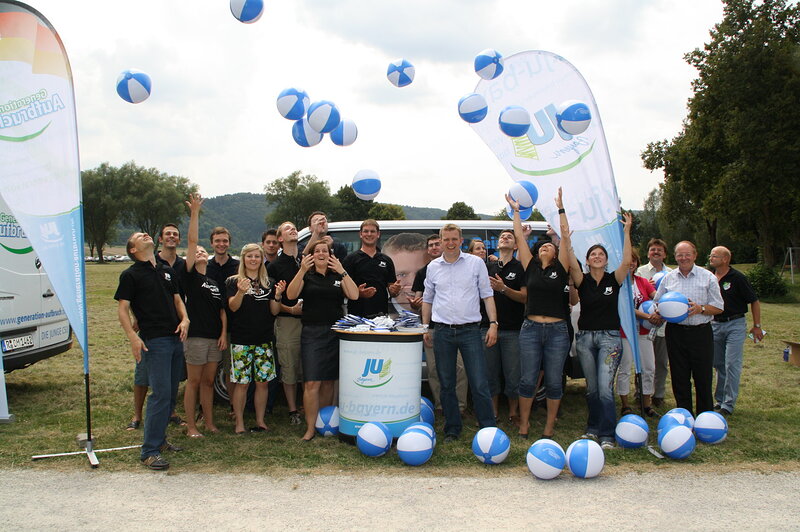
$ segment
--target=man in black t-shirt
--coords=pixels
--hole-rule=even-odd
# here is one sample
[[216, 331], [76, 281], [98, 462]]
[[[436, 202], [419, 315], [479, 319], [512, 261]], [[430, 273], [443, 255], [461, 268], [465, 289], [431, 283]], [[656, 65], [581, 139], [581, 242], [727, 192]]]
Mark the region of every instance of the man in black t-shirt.
[[239, 260], [235, 259], [229, 254], [229, 250], [232, 240], [230, 233], [225, 227], [215, 227], [212, 231], [210, 237], [211, 246], [214, 252], [214, 256], [208, 262], [206, 275], [214, 280], [219, 287], [225, 287], [226, 278], [238, 274]]
[[177, 255], [177, 248], [181, 241], [179, 228], [174, 223], [167, 223], [162, 228], [158, 240], [161, 248], [156, 254], [156, 260], [171, 268], [175, 273], [180, 295], [185, 300], [182, 282], [183, 275], [186, 270], [185, 265], [185, 260]]
[[308, 216], [308, 225], [311, 232], [311, 237], [303, 243], [299, 244], [298, 247], [300, 254], [303, 254], [306, 247], [319, 240], [327, 240], [330, 246], [333, 250], [333, 254], [342, 262], [348, 254], [347, 249], [343, 244], [334, 240], [331, 236], [327, 234], [328, 230], [328, 222], [326, 214], [320, 211], [315, 211]]
[[[165, 470], [170, 464], [160, 456], [163, 450], [180, 450], [166, 441], [166, 430], [177, 394], [178, 378], [183, 362], [183, 344], [188, 332], [189, 322], [183, 301], [178, 293], [173, 271], [155, 260], [153, 239], [145, 233], [134, 233], [127, 242], [126, 249], [135, 263], [121, 274], [115, 298], [118, 302], [118, 318], [131, 346], [131, 351], [136, 361], [145, 360], [148, 368], [148, 381], [151, 389], [144, 426], [144, 438], [141, 450], [141, 460], [144, 465], [154, 470]], [[135, 317], [139, 331], [135, 331], [130, 316], [131, 311]]]
[[400, 293], [401, 283], [396, 278], [393, 260], [378, 250], [377, 244], [381, 234], [377, 220], [369, 219], [362, 222], [359, 234], [362, 244], [359, 250], [347, 256], [342, 263], [343, 267], [349, 273], [359, 290], [359, 299], [348, 301], [348, 313], [368, 318], [388, 314], [389, 308], [389, 296], [395, 297]]

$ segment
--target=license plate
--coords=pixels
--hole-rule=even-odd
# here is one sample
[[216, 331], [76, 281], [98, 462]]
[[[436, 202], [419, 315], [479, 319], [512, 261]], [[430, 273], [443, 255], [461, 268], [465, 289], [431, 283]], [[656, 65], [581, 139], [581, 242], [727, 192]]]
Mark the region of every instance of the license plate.
[[27, 335], [19, 337], [6, 339], [2, 340], [2, 350], [4, 353], [23, 348], [30, 347], [34, 346], [33, 335]]

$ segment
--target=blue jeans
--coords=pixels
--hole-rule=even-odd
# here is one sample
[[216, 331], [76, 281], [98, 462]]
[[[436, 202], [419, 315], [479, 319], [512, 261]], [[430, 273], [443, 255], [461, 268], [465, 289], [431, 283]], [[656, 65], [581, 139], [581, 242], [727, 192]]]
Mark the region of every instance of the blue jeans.
[[146, 360], [150, 393], [147, 402], [147, 408], [144, 423], [144, 438], [141, 450], [141, 458], [159, 454], [160, 448], [166, 441], [166, 431], [171, 413], [174, 406], [173, 397], [177, 396], [178, 384], [184, 362], [183, 351], [183, 345], [178, 336], [169, 336], [150, 339], [145, 341], [145, 345], [148, 350], [142, 352], [142, 357]]
[[563, 395], [562, 380], [564, 365], [569, 352], [570, 342], [567, 324], [564, 320], [551, 323], [545, 323], [535, 322], [527, 319], [523, 322], [519, 335], [520, 357], [520, 373], [519, 397], [532, 398], [535, 392], [540, 370], [544, 368], [544, 380], [547, 399], [560, 400]]
[[601, 330], [597, 331], [580, 331], [577, 335], [576, 341], [577, 352], [586, 380], [586, 398], [589, 412], [586, 432], [602, 438], [613, 438], [615, 433], [616, 419], [616, 411], [614, 391], [615, 376], [621, 360], [622, 353], [621, 338], [618, 330]]
[[[486, 347], [484, 341], [484, 352], [486, 357], [490, 392], [493, 397], [501, 394], [501, 381], [504, 381], [504, 395], [508, 398], [517, 398], [520, 378], [520, 358], [519, 331], [511, 330], [497, 330], [497, 342], [491, 347]], [[489, 329], [482, 329], [481, 335], [484, 340]]]
[[722, 323], [712, 322], [712, 326], [714, 338], [714, 358], [713, 363], [717, 376], [717, 382], [714, 394], [715, 402], [729, 412], [733, 412], [738, 395], [743, 362], [743, 347], [746, 337], [746, 317], [736, 319]]
[[436, 361], [436, 369], [441, 386], [440, 399], [445, 419], [444, 434], [459, 435], [462, 429], [462, 422], [456, 394], [456, 362], [459, 349], [460, 350], [467, 375], [469, 386], [471, 390], [476, 417], [481, 428], [496, 426], [487, 376], [486, 360], [483, 351], [480, 328], [478, 324], [457, 328], [452, 328], [438, 323], [435, 327], [434, 342], [434, 354]]

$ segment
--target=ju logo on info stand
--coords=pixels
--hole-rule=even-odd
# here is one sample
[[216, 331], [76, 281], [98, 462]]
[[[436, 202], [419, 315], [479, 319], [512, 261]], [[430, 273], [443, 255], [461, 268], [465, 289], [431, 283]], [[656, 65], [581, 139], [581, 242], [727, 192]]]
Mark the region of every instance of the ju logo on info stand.
[[364, 388], [375, 388], [383, 386], [392, 380], [393, 376], [391, 373], [392, 360], [380, 358], [366, 358], [364, 366], [361, 375], [354, 380], [355, 384]]

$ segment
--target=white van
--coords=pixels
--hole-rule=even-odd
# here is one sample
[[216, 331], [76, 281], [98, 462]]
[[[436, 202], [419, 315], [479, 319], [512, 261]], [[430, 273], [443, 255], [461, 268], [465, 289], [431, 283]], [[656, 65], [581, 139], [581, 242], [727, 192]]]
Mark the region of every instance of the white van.
[[0, 345], [5, 373], [26, 367], [38, 361], [57, 355], [70, 349], [72, 345], [72, 330], [65, 313], [37, 256], [21, 227], [0, 196]]

